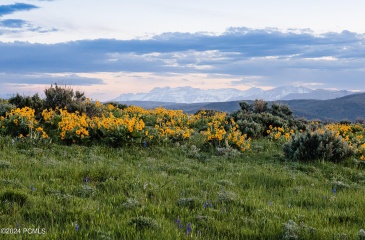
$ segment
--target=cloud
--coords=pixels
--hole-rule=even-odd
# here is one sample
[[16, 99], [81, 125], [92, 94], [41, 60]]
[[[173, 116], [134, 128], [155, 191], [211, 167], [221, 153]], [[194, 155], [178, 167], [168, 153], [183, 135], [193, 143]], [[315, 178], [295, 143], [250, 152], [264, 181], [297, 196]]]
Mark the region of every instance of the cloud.
[[[58, 29], [54, 28], [47, 28], [39, 26], [35, 26], [31, 23], [25, 20], [21, 19], [3, 19], [1, 20], [0, 21], [0, 35], [17, 35], [28, 32], [45, 33], [58, 31]], [[8, 5], [0, 5], [0, 17], [4, 15], [11, 14], [20, 11], [25, 11], [35, 9], [40, 7], [34, 5], [22, 3], [14, 3], [16, 4]]]
[[37, 6], [31, 4], [21, 3], [14, 3], [16, 4], [6, 5], [0, 5], [0, 17], [6, 15], [14, 13], [20, 11], [27, 11], [38, 8]]
[[43, 85], [48, 85], [56, 83], [59, 84], [74, 85], [87, 86], [100, 84], [104, 84], [103, 80], [101, 79], [94, 78], [82, 77], [76, 74], [50, 75], [52, 74], [36, 74], [0, 74], [1, 83], [6, 84], [20, 84]]
[[[200, 73], [205, 74], [219, 74], [232, 76], [236, 79], [231, 84], [237, 86], [252, 83], [268, 86], [276, 86], [289, 85], [294, 82], [311, 83], [315, 82], [326, 86], [331, 84], [335, 87], [342, 87], [348, 84], [348, 88], [360, 87], [359, 79], [365, 79], [364, 67], [365, 63], [365, 35], [346, 31], [338, 33], [327, 33], [315, 35], [307, 29], [299, 29], [284, 31], [273, 29], [230, 28], [222, 34], [218, 35], [202, 33], [165, 33], [149, 39], [120, 40], [108, 39], [83, 40], [53, 44], [33, 44], [25, 42], [0, 43], [0, 71], [8, 74], [49, 73], [59, 73], [66, 72], [70, 73], [117, 72], [148, 72], [160, 75], [173, 73], [180, 74]], [[28, 23], [12, 21], [3, 24], [13, 25], [23, 25]], [[248, 76], [258, 76], [252, 79]]]
[[0, 20], [0, 35], [21, 34], [28, 32], [45, 33], [58, 31], [58, 29], [52, 28], [48, 28], [37, 26], [32, 25], [30, 22], [20, 19], [8, 19], [4, 20]]
[[24, 20], [20, 19], [7, 19], [5, 20], [0, 20], [0, 27], [13, 28], [21, 28], [28, 24], [28, 22]]

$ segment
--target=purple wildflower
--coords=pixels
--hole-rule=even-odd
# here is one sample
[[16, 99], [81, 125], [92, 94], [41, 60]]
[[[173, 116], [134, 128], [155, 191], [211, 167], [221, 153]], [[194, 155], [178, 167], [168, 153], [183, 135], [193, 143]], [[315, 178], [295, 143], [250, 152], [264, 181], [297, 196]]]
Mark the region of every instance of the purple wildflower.
[[32, 186], [30, 186], [30, 188], [33, 192], [34, 191], [36, 190], [37, 189]]
[[76, 231], [80, 230], [79, 229], [79, 225], [77, 223], [75, 226]]
[[186, 230], [186, 235], [188, 235], [192, 232], [191, 223], [188, 223]]
[[332, 192], [333, 192], [335, 195], [337, 191], [336, 188], [333, 188]]
[[181, 222], [179, 218], [176, 218], [175, 221], [180, 229], [181, 227], [182, 229], [183, 224], [182, 226]]

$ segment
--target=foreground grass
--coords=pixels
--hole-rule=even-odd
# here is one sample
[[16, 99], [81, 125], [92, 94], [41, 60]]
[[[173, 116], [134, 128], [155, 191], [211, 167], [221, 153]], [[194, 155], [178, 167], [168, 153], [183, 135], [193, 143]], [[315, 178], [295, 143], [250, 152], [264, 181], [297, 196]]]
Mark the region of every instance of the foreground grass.
[[[207, 239], [358, 239], [360, 229], [365, 228], [365, 185], [365, 174], [361, 164], [348, 161], [342, 164], [323, 163], [319, 162], [308, 164], [293, 163], [282, 160], [280, 146], [265, 140], [253, 142], [251, 150], [243, 155], [230, 158], [223, 156], [209, 156], [191, 157], [191, 149], [178, 146], [172, 147], [135, 147], [116, 149], [99, 146], [86, 147], [53, 145], [48, 148], [20, 148], [11, 143], [11, 139], [0, 137], [0, 228], [22, 228], [45, 229], [45, 234], [32, 234], [20, 233], [22, 239], [186, 239], [190, 238]], [[8, 239], [20, 239], [19, 235], [2, 234]]]

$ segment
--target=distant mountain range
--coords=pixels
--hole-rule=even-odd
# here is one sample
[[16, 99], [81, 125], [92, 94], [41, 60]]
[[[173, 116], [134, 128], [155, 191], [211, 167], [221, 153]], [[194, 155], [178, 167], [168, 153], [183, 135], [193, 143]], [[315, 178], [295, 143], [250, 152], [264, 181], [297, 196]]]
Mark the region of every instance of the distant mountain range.
[[[303, 117], [309, 120], [337, 121], [346, 120], [354, 121], [360, 118], [365, 119], [365, 93], [357, 93], [334, 99], [322, 100], [311, 99], [311, 100], [300, 99], [292, 100], [278, 100], [269, 102], [270, 105], [274, 102], [288, 105], [296, 117]], [[139, 106], [146, 108], [155, 108], [161, 106], [168, 109], [179, 109], [189, 113], [194, 113], [202, 109], [208, 109], [222, 111], [229, 113], [240, 109], [239, 103], [242, 101], [217, 102], [207, 103], [193, 103], [189, 104], [185, 103], [160, 102], [144, 101], [124, 101], [123, 104]], [[248, 100], [248, 102], [252, 102], [252, 100]]]
[[345, 90], [329, 90], [319, 89], [315, 90], [303, 87], [286, 86], [264, 91], [259, 88], [253, 88], [243, 91], [234, 88], [214, 89], [205, 90], [191, 87], [176, 87], [178, 88], [165, 87], [161, 88], [157, 87], [146, 93], [132, 93], [122, 94], [118, 97], [111, 100], [120, 102], [129, 101], [150, 101], [159, 102], [182, 103], [196, 103], [219, 102], [223, 102], [239, 100], [249, 100], [262, 99], [266, 101], [288, 100], [299, 99], [317, 99], [324, 100], [337, 98], [353, 94], [353, 92]]
[[0, 98], [3, 99], [8, 99], [14, 96], [16, 94], [0, 94]]

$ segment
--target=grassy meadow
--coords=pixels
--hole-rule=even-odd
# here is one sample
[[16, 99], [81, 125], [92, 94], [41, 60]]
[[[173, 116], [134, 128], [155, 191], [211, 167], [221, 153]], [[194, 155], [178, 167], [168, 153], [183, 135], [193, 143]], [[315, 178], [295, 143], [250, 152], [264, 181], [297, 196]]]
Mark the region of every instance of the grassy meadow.
[[[20, 148], [8, 137], [2, 137], [0, 141], [0, 179], [1, 191], [0, 226], [7, 228], [45, 228], [46, 234], [21, 234], [22, 239], [230, 239], [357, 239], [364, 225], [365, 213], [362, 208], [365, 204], [365, 175], [362, 163], [349, 160], [340, 164], [324, 162], [304, 163], [289, 162], [284, 160], [281, 151], [281, 146], [266, 140], [252, 142], [252, 149], [243, 156], [210, 156], [195, 158], [190, 155], [192, 150], [183, 146], [112, 148], [104, 146], [70, 146], [52, 145], [46, 148]], [[3, 235], [8, 239], [20, 239], [18, 235]]]
[[365, 239], [365, 128], [364, 121], [360, 119], [356, 122], [325, 123], [295, 118], [287, 106], [275, 104], [269, 107], [265, 101], [257, 100], [252, 104], [240, 102], [241, 109], [229, 115], [223, 112], [207, 110], [191, 114], [161, 108], [147, 109], [113, 103], [103, 104], [86, 99], [82, 93], [56, 86], [45, 90], [46, 98], [16, 96], [8, 100], [0, 100], [0, 214], [1, 238], [8, 239], [239, 239]]

